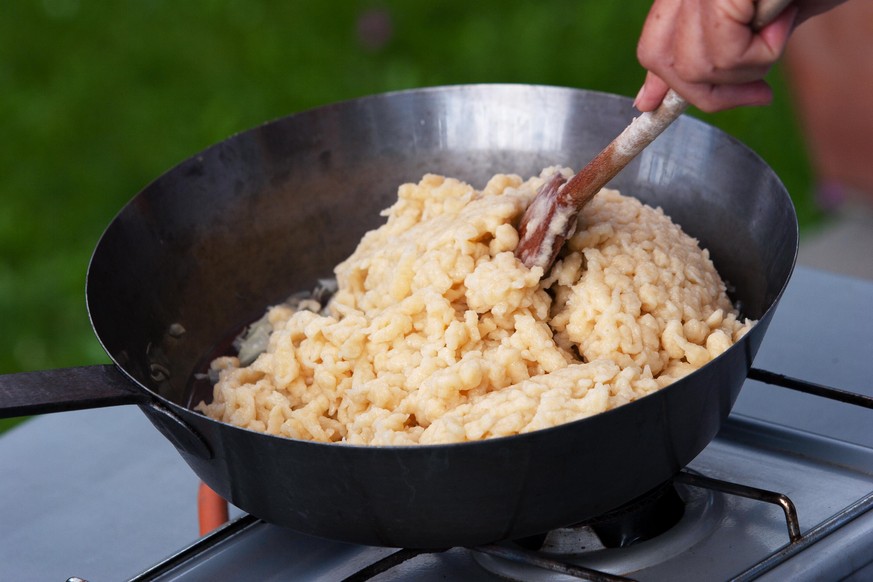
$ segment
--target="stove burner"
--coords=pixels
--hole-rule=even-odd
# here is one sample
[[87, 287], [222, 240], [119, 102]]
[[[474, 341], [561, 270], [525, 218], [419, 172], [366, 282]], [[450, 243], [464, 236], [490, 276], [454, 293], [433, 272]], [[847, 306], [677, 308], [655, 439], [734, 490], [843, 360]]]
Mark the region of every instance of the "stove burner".
[[626, 547], [638, 542], [649, 540], [667, 531], [679, 522], [685, 511], [684, 503], [672, 483], [668, 483], [619, 508], [587, 523], [607, 548]]
[[[528, 550], [549, 552], [556, 551], [560, 553], [594, 547], [605, 548], [621, 548], [651, 539], [667, 531], [679, 522], [685, 512], [685, 505], [672, 482], [668, 482], [612, 511], [573, 526], [515, 540], [516, 544]], [[579, 535], [584, 528], [585, 534]]]
[[[723, 516], [724, 504], [723, 494], [677, 482], [669, 482], [615, 510], [586, 522], [513, 541], [498, 544], [506, 548], [517, 548], [558, 562], [611, 574], [627, 574], [668, 560], [674, 556], [689, 549], [716, 529]], [[479, 564], [493, 573], [512, 579], [545, 582], [568, 579], [565, 575], [490, 554], [474, 551], [474, 557]]]

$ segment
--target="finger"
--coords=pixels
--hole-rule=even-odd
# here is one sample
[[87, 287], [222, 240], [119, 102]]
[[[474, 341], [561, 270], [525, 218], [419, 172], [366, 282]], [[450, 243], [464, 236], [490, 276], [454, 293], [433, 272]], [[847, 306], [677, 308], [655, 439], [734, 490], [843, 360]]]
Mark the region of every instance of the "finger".
[[660, 105], [669, 89], [667, 83], [655, 74], [651, 72], [647, 72], [646, 78], [633, 104], [640, 112], [653, 111]]
[[[704, 51], [691, 55], [687, 62], [678, 64], [680, 74], [686, 81], [700, 83], [727, 84], [743, 84], [763, 78], [769, 70], [781, 57], [793, 29], [797, 11], [797, 7], [791, 6], [785, 10], [773, 21], [757, 32], [752, 31], [751, 24], [742, 20], [729, 19], [720, 21], [723, 25], [716, 27], [711, 20], [708, 27], [715, 32], [702, 38], [706, 47]], [[716, 14], [708, 13], [709, 19], [719, 19]], [[738, 19], [745, 16], [733, 15]]]
[[772, 100], [773, 95], [772, 90], [766, 82], [762, 80], [740, 84], [681, 84], [672, 88], [699, 109], [707, 113], [712, 113], [742, 106], [760, 106], [769, 104]]
[[770, 52], [781, 56], [791, 34], [794, 29], [798, 13], [798, 9], [795, 5], [790, 5], [774, 20], [762, 28], [758, 33], [758, 37], [763, 44], [767, 46]]
[[637, 57], [641, 65], [648, 71], [670, 66], [673, 59], [673, 42], [678, 12], [681, 6], [681, 0], [655, 0], [644, 23], [637, 47]]

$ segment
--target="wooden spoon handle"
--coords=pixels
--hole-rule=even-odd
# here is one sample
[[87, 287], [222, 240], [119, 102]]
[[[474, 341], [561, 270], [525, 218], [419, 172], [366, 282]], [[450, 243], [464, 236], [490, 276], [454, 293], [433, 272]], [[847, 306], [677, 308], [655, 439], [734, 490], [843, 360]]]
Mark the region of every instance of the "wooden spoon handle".
[[554, 261], [563, 243], [574, 231], [579, 210], [607, 183], [687, 109], [688, 103], [671, 89], [655, 111], [644, 113], [634, 119], [629, 126], [581, 170], [565, 183], [563, 177], [557, 176], [544, 185], [524, 214], [520, 223], [520, 240], [515, 252], [516, 256], [529, 268], [540, 266], [546, 272]]
[[655, 111], [643, 113], [637, 117], [603, 150], [582, 170], [566, 183], [562, 191], [562, 196], [580, 208], [586, 203], [608, 182], [631, 161], [687, 109], [688, 103], [674, 91], [670, 89], [659, 107]]

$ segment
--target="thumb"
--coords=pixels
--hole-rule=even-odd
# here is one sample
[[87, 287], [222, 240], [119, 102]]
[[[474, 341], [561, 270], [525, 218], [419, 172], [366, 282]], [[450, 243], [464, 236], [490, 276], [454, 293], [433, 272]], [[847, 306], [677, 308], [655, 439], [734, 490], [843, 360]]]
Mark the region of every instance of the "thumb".
[[635, 99], [634, 106], [641, 112], [653, 111], [660, 105], [669, 89], [669, 86], [660, 77], [649, 71], [644, 82]]
[[758, 33], [759, 37], [773, 55], [777, 58], [781, 55], [794, 28], [798, 10], [796, 6], [790, 4], [776, 19], [765, 26]]

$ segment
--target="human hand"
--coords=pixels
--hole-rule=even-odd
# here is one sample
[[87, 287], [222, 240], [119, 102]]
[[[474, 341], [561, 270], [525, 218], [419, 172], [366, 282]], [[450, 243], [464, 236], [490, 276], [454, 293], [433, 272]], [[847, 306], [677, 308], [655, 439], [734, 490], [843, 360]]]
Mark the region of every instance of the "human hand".
[[713, 112], [740, 106], [769, 104], [773, 92], [763, 79], [771, 67], [781, 56], [791, 32], [803, 20], [836, 6], [845, 0], [796, 0], [774, 20], [756, 32], [750, 24], [754, 18], [757, 0], [655, 0], [644, 25], [637, 51], [638, 60], [648, 72], [634, 105], [641, 111], [651, 111], [657, 108], [669, 88], [673, 89], [687, 101], [706, 112]]

